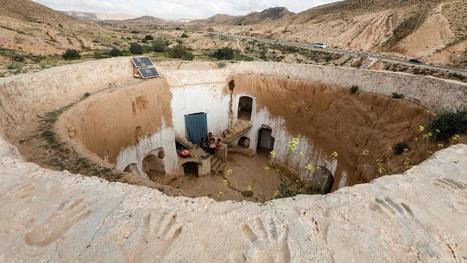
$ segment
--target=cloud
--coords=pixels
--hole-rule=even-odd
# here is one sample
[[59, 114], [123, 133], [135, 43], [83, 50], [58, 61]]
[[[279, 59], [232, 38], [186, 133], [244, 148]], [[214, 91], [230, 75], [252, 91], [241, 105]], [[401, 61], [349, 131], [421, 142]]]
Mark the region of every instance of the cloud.
[[123, 13], [141, 16], [142, 15], [150, 15], [167, 19], [192, 18], [205, 18], [220, 13], [234, 15], [244, 15], [253, 11], [260, 11], [270, 7], [283, 6], [287, 7], [290, 11], [299, 12], [311, 8], [315, 6], [336, 1], [337, 0], [239, 0], [160, 0], [156, 1], [152, 0], [70, 0], [34, 0], [34, 1], [60, 11], [79, 11], [92, 12], [115, 13]]

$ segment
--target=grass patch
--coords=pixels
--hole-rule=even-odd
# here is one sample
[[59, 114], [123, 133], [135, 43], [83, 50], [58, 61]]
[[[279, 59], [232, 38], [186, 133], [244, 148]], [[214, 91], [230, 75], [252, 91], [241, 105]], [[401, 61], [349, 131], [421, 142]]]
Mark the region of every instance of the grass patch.
[[40, 118], [38, 138], [43, 140], [46, 142], [41, 147], [45, 148], [52, 154], [45, 160], [46, 164], [59, 170], [67, 170], [73, 173], [99, 177], [111, 181], [117, 181], [122, 178], [122, 173], [108, 168], [102, 167], [82, 156], [72, 148], [68, 147], [63, 143], [59, 141], [54, 131], [54, 127], [60, 115], [67, 110], [80, 101], [91, 95], [90, 93], [85, 93], [83, 97], [78, 101], [55, 111], [46, 113], [46, 114], [38, 116]]

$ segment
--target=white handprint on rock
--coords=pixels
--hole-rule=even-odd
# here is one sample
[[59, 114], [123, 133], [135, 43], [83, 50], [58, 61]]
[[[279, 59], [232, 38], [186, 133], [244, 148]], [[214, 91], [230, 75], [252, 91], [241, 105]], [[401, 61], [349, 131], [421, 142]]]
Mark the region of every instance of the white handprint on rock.
[[250, 244], [249, 250], [245, 253], [236, 252], [231, 255], [231, 261], [235, 263], [246, 262], [263, 263], [289, 263], [291, 258], [288, 243], [288, 227], [285, 223], [282, 228], [282, 232], [279, 236], [276, 223], [271, 219], [269, 223], [269, 227], [267, 231], [262, 220], [258, 218], [255, 220], [256, 230], [256, 234], [248, 224], [241, 224], [240, 228], [244, 236], [246, 237]]

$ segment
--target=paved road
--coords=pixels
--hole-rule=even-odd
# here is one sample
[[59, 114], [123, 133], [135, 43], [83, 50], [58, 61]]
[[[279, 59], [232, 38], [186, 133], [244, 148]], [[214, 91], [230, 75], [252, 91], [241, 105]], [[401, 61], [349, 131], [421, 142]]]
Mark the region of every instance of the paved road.
[[225, 37], [234, 39], [247, 40], [252, 40], [264, 43], [271, 44], [275, 44], [285, 46], [302, 48], [316, 51], [320, 52], [324, 52], [343, 55], [347, 55], [355, 57], [365, 55], [371, 58], [377, 59], [384, 62], [395, 63], [402, 64], [410, 66], [415, 66], [420, 68], [424, 68], [438, 71], [442, 71], [452, 73], [456, 73], [467, 77], [467, 70], [448, 67], [426, 64], [419, 64], [411, 63], [406, 60], [400, 58], [392, 57], [386, 55], [369, 52], [361, 51], [351, 51], [339, 49], [331, 48], [317, 48], [310, 44], [306, 44], [294, 42], [279, 40], [262, 38], [230, 34], [223, 33], [207, 32], [203, 32], [206, 34], [212, 34]]

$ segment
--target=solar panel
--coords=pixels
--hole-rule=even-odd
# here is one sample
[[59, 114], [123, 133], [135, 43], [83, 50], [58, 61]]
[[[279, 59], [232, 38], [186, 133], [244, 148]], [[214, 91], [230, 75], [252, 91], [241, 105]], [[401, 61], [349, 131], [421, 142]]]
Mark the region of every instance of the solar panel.
[[143, 79], [151, 78], [155, 78], [160, 77], [160, 76], [158, 72], [155, 68], [139, 68], [138, 70]]
[[159, 73], [155, 67], [152, 61], [149, 57], [133, 57], [132, 60], [134, 66], [139, 74], [143, 79], [160, 77]]
[[136, 67], [152, 67], [154, 66], [150, 58], [148, 57], [136, 57], [132, 59]]

